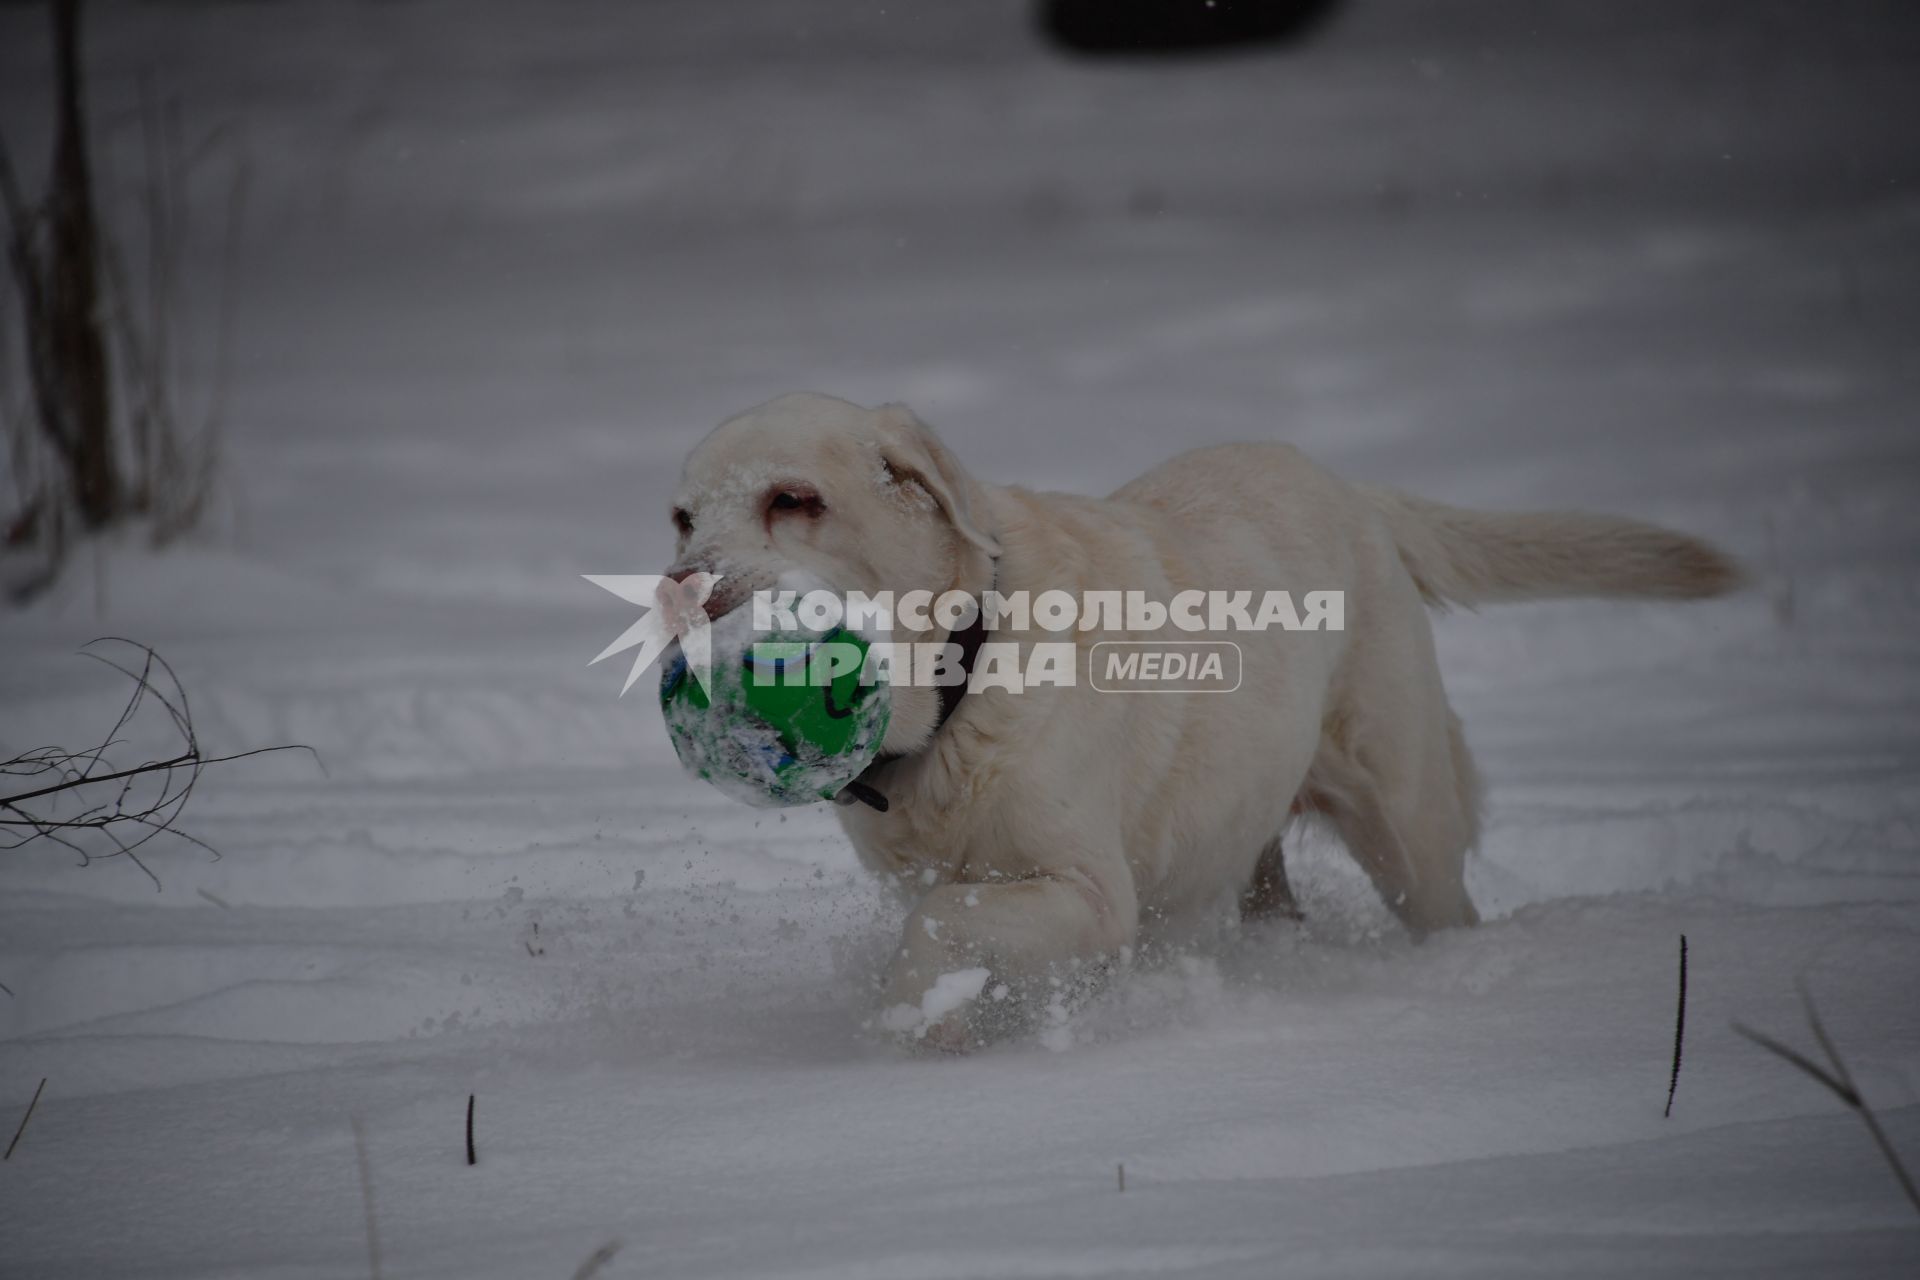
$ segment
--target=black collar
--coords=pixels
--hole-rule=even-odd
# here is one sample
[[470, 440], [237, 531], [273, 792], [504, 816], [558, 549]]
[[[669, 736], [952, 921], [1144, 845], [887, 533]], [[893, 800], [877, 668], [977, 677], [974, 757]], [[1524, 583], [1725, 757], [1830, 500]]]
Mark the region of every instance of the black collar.
[[955, 682], [938, 686], [940, 705], [939, 714], [929, 739], [936, 735], [953, 714], [968, 691], [974, 664], [987, 633], [983, 604], [972, 623], [968, 627], [950, 634], [948, 642], [959, 645], [958, 665], [963, 677]]
[[[928, 740], [930, 744], [954, 713], [968, 692], [974, 665], [987, 633], [984, 598], [971, 625], [949, 634], [948, 641], [959, 646], [958, 666], [962, 677], [958, 681], [938, 686], [939, 713]], [[838, 803], [865, 803], [881, 813], [889, 810], [888, 798], [872, 782], [873, 774], [883, 766], [908, 754], [882, 752], [859, 777], [848, 783], [835, 798]]]

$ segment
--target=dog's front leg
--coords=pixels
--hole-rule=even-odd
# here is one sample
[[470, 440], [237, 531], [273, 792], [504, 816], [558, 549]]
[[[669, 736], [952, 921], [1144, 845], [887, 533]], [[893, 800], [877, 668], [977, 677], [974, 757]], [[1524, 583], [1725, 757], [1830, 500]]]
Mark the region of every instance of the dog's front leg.
[[1036, 872], [1020, 879], [948, 884], [932, 889], [909, 916], [901, 947], [890, 970], [882, 1011], [882, 1025], [905, 1038], [950, 1050], [963, 1050], [985, 1042], [997, 1032], [1019, 1025], [1058, 988], [1115, 956], [1135, 939], [1138, 906], [1129, 874], [1118, 864]]

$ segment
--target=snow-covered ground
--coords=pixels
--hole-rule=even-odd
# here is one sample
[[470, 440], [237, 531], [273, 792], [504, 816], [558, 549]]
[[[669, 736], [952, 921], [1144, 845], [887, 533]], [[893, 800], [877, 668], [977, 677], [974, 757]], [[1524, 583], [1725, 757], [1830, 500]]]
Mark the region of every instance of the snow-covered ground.
[[[1920, 1226], [1858, 1122], [1815, 1085], [1730, 1032], [1736, 1018], [1807, 1046], [1793, 983], [1803, 977], [1897, 1146], [1920, 1168], [1920, 90], [1920, 28], [1899, 4], [1353, 2], [1316, 42], [1293, 52], [1155, 67], [1061, 63], [1032, 42], [1019, 4], [786, 0], [704, 5], [417, 3], [100, 6], [91, 25], [102, 131], [125, 139], [143, 73], [184, 96], [191, 125], [235, 128], [252, 174], [222, 501], [208, 537], [157, 559], [129, 546], [84, 558], [55, 597], [0, 620], [0, 752], [104, 730], [123, 691], [73, 649], [102, 632], [148, 640], [179, 668], [209, 750], [309, 742], [323, 758], [257, 757], [209, 773], [183, 824], [224, 853], [149, 845], [154, 874], [34, 845], [0, 862], [0, 1138], [45, 1076], [42, 1102], [0, 1178], [0, 1275], [361, 1276], [369, 1267], [351, 1121], [361, 1121], [386, 1276], [564, 1276], [616, 1239], [602, 1276], [1916, 1275]], [[1410, 944], [1329, 842], [1301, 850], [1305, 926], [1200, 932], [1046, 1037], [957, 1060], [905, 1057], [862, 1028], [901, 907], [860, 876], [826, 813], [745, 811], [676, 772], [652, 702], [586, 661], [631, 618], [578, 574], [652, 571], [669, 556], [665, 500], [680, 455], [718, 417], [795, 386], [913, 403], [984, 476], [1100, 492], [1191, 443], [1288, 437], [1346, 475], [1485, 506], [1587, 505], [1661, 519], [1724, 541], [1756, 566], [1755, 591], [1708, 607], [1558, 604], [1440, 622], [1446, 676], [1490, 786], [1476, 930]], [[0, 8], [0, 120], [33, 172], [47, 75], [37, 14]], [[1679, 934], [1691, 941], [1690, 1037], [1673, 1118], [1663, 1119]], [[466, 1095], [477, 1094], [478, 1167], [463, 1165]]]

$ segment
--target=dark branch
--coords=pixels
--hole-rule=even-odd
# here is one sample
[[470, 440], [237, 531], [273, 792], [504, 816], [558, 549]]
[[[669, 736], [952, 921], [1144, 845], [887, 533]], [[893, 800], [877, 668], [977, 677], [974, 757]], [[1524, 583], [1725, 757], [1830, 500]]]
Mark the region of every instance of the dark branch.
[[[124, 675], [134, 685], [125, 706], [99, 744], [76, 752], [44, 745], [0, 763], [0, 776], [37, 777], [51, 774], [60, 781], [0, 797], [0, 851], [16, 849], [35, 839], [47, 839], [77, 854], [83, 866], [97, 857], [126, 857], [159, 886], [159, 881], [137, 851], [163, 832], [199, 847], [218, 859], [218, 851], [175, 825], [206, 767], [263, 754], [300, 750], [320, 759], [310, 746], [291, 744], [208, 757], [199, 745], [186, 692], [174, 669], [149, 646], [121, 637], [103, 637], [82, 648], [83, 655]], [[107, 753], [122, 743], [121, 735], [149, 700], [162, 708], [177, 742], [173, 755], [127, 767], [115, 767]], [[124, 663], [92, 650], [95, 645], [122, 645], [137, 652], [139, 660]], [[110, 852], [93, 853], [74, 838], [88, 832], [112, 847]], [[61, 810], [61, 800], [76, 799], [84, 808]]]
[[1916, 1212], [1920, 1212], [1920, 1192], [1871, 1108], [1862, 1097], [1837, 1049], [1820, 1021], [1809, 990], [1802, 982], [1799, 990], [1811, 1030], [1831, 1064], [1831, 1071], [1772, 1038], [1736, 1022], [1732, 1026], [1737, 1033], [1786, 1061], [1824, 1086], [1860, 1117]]

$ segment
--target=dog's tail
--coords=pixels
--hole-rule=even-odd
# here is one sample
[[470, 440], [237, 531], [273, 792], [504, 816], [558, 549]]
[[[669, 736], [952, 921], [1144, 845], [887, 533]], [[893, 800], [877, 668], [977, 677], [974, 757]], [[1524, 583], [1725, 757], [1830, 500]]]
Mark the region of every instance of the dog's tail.
[[1406, 567], [1427, 603], [1468, 605], [1560, 597], [1621, 597], [1699, 599], [1723, 595], [1741, 586], [1745, 577], [1737, 561], [1706, 542], [1662, 527], [1623, 518], [1581, 513], [1485, 513], [1447, 506], [1384, 490], [1367, 490], [1365, 494], [1387, 523]]

